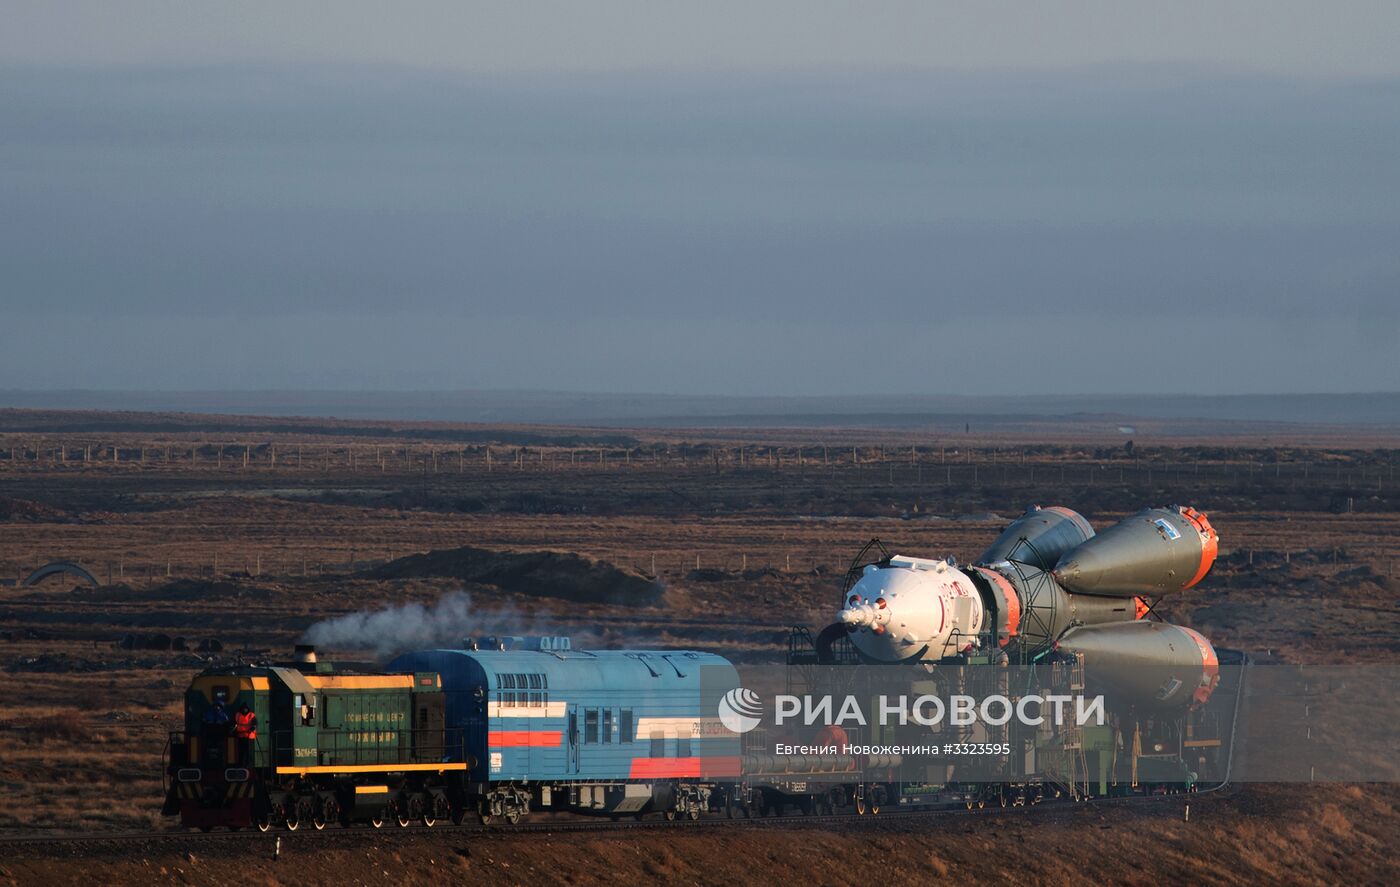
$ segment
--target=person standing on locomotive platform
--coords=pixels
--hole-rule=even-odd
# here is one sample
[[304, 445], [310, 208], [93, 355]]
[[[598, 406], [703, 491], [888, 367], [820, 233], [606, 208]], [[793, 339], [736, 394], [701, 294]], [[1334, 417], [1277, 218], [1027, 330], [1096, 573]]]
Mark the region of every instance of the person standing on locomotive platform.
[[239, 706], [233, 720], [233, 733], [238, 742], [240, 760], [247, 761], [249, 757], [250, 744], [257, 738], [257, 719], [255, 714], [245, 702]]
[[212, 705], [205, 709], [202, 719], [203, 723], [212, 727], [225, 726], [229, 723], [229, 718], [225, 708], [223, 695], [219, 694]]

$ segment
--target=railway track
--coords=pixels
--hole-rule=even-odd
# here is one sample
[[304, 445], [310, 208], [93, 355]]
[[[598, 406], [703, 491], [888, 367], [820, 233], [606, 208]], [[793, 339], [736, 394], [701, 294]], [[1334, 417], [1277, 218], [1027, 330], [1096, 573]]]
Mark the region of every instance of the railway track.
[[789, 815], [732, 819], [719, 815], [708, 815], [697, 820], [633, 819], [618, 821], [583, 818], [488, 826], [473, 822], [456, 825], [441, 823], [429, 829], [420, 826], [373, 828], [363, 823], [348, 827], [329, 827], [324, 830], [302, 829], [290, 833], [284, 829], [203, 832], [181, 829], [120, 832], [25, 833], [0, 836], [0, 846], [12, 848], [96, 844], [123, 844], [149, 842], [188, 842], [202, 844], [281, 839], [288, 847], [314, 841], [332, 842], [359, 841], [371, 836], [380, 841], [451, 835], [499, 837], [515, 834], [577, 832], [612, 832], [709, 828], [817, 828], [827, 826], [864, 827], [896, 822], [936, 821], [950, 817], [995, 818], [1077, 810], [1147, 806], [1162, 807], [1232, 795], [1235, 786], [1223, 784], [1197, 792], [1140, 796], [1106, 797], [1075, 802], [1067, 799], [1034, 805], [967, 809], [963, 806], [913, 810], [888, 809], [877, 814], [859, 815], [853, 812], [821, 815]]

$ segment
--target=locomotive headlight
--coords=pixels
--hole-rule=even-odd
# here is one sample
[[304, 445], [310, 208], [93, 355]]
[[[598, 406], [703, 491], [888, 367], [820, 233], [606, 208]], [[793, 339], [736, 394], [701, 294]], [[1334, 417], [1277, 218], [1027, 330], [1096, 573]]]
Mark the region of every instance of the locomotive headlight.
[[182, 768], [177, 771], [177, 780], [181, 782], [200, 782], [202, 775], [202, 771], [197, 768]]
[[245, 768], [230, 768], [225, 771], [224, 777], [226, 782], [244, 782], [248, 780], [250, 775], [249, 770]]

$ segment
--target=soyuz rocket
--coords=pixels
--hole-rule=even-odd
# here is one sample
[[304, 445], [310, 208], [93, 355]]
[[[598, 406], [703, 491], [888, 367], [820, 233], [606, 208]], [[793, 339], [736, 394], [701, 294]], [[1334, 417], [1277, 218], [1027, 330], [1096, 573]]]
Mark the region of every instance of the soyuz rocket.
[[829, 633], [844, 631], [864, 660], [885, 663], [931, 664], [997, 648], [1028, 660], [1054, 649], [1084, 656], [1086, 675], [1113, 699], [1147, 712], [1181, 710], [1205, 704], [1219, 678], [1218, 659], [1209, 641], [1192, 629], [1146, 618], [1150, 600], [1197, 585], [1209, 571], [1217, 554], [1218, 536], [1205, 515], [1189, 507], [1146, 508], [1097, 534], [1085, 517], [1068, 508], [1034, 506], [1010, 524], [972, 566], [959, 566], [954, 560], [896, 556], [869, 566], [846, 592]]

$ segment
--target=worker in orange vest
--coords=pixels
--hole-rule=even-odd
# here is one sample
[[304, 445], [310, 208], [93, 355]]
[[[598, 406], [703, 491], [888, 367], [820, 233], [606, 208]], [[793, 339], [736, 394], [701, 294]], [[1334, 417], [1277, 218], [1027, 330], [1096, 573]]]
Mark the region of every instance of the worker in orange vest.
[[257, 719], [255, 714], [245, 702], [238, 707], [233, 720], [233, 735], [238, 741], [238, 748], [241, 761], [246, 763], [249, 759], [250, 744], [257, 738]]
[[245, 702], [239, 706], [234, 718], [234, 735], [238, 738], [251, 741], [256, 739], [257, 733], [257, 718]]

